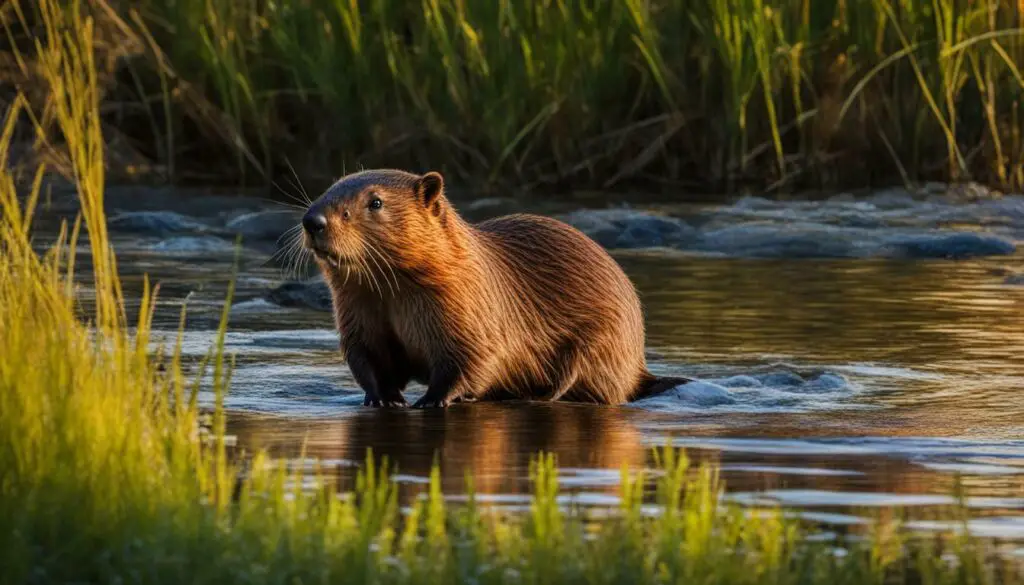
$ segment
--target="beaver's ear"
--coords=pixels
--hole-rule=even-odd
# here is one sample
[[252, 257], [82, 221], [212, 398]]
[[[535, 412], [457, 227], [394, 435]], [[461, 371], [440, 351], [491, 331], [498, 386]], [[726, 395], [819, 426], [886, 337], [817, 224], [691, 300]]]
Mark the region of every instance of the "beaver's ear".
[[444, 182], [441, 174], [432, 171], [425, 174], [417, 181], [415, 191], [424, 205], [436, 215], [440, 211], [439, 198], [442, 194], [444, 189]]

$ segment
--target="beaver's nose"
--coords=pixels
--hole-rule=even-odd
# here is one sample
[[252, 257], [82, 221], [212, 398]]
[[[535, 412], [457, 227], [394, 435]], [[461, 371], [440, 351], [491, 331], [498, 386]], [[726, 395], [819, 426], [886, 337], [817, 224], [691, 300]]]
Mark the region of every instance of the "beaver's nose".
[[305, 230], [311, 235], [315, 235], [325, 230], [327, 226], [327, 219], [323, 214], [317, 213], [307, 213], [302, 220], [302, 224]]

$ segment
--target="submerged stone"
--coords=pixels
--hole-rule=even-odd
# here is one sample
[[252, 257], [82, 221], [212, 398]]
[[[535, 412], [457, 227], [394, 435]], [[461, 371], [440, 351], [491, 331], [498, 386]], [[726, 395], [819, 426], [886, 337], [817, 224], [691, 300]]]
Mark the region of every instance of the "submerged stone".
[[307, 308], [320, 311], [331, 312], [333, 306], [329, 288], [322, 278], [317, 277], [306, 281], [294, 281], [284, 283], [268, 292], [266, 298], [269, 302], [282, 307], [290, 307]]
[[604, 247], [612, 249], [629, 249], [679, 246], [696, 240], [696, 230], [685, 222], [675, 218], [626, 209], [608, 209], [594, 210], [587, 209], [575, 211], [559, 218], [580, 230]]
[[667, 396], [671, 396], [677, 401], [687, 405], [705, 407], [725, 405], [737, 403], [735, 399], [726, 388], [712, 382], [696, 380], [692, 382], [675, 387], [664, 394]]
[[831, 373], [823, 373], [818, 376], [807, 381], [799, 390], [811, 393], [823, 392], [824, 393], [848, 390], [850, 387], [848, 380], [842, 375]]
[[872, 207], [879, 209], [901, 209], [910, 207], [916, 204], [913, 194], [902, 188], [891, 188], [877, 191], [868, 196], [866, 200]]
[[793, 372], [775, 372], [767, 374], [762, 374], [753, 376], [765, 386], [772, 387], [790, 387], [803, 385], [805, 382], [804, 378]]
[[919, 259], [960, 259], [984, 256], [1010, 255], [1016, 251], [1016, 246], [1012, 241], [998, 236], [969, 232], [960, 232], [947, 234], [898, 236], [890, 240], [884, 247], [887, 254], [896, 257]]
[[764, 385], [762, 381], [750, 375], [737, 375], [722, 379], [714, 379], [713, 382], [727, 388], [752, 388], [761, 387]]
[[246, 213], [229, 220], [225, 227], [230, 233], [242, 235], [243, 240], [261, 240], [276, 241], [282, 238], [287, 231], [300, 225], [301, 216], [294, 211], [269, 210]]
[[232, 305], [231, 310], [232, 314], [245, 314], [264, 313], [274, 311], [279, 311], [282, 307], [267, 300], [262, 298], [257, 298], [242, 301]]
[[166, 235], [171, 233], [198, 232], [208, 231], [211, 227], [195, 219], [175, 212], [165, 211], [137, 211], [121, 213], [112, 217], [108, 221], [108, 228], [113, 231], [134, 232], [157, 236]]
[[944, 192], [941, 193], [946, 199], [955, 202], [972, 202], [996, 199], [1002, 196], [1001, 192], [975, 182], [967, 182], [948, 185]]
[[862, 230], [845, 229], [819, 224], [782, 225], [764, 224], [743, 224], [721, 228], [704, 234], [695, 247], [699, 250], [733, 256], [760, 258], [843, 258], [863, 255], [856, 240], [863, 238]]
[[147, 250], [155, 252], [191, 254], [200, 253], [229, 253], [234, 251], [234, 244], [226, 240], [212, 236], [184, 236], [165, 240], [146, 246]]

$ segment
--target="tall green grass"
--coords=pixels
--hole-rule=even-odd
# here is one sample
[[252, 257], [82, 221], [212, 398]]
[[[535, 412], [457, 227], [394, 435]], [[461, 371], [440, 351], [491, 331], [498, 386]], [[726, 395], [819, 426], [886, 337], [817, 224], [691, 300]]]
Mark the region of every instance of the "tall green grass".
[[[72, 12], [75, 35], [64, 34], [57, 0], [43, 0], [44, 31], [36, 47], [60, 136], [70, 152], [83, 214], [53, 245], [38, 253], [31, 225], [44, 177], [42, 169], [26, 179], [7, 165], [17, 122], [28, 102], [19, 96], [5, 113], [0, 144], [0, 352], [0, 581], [7, 583], [665, 583], [1008, 583], [1020, 578], [1019, 566], [992, 558], [993, 548], [966, 532], [936, 541], [907, 538], [894, 520], [880, 522], [836, 554], [832, 544], [807, 540], [807, 528], [773, 509], [750, 510], [721, 504], [723, 487], [713, 467], [693, 467], [679, 449], [657, 449], [655, 473], [622, 469], [621, 502], [599, 518], [567, 502], [558, 482], [557, 461], [541, 453], [530, 467], [534, 489], [525, 514], [487, 507], [474, 496], [470, 476], [465, 504], [453, 505], [442, 495], [437, 467], [421, 497], [407, 505], [399, 502], [391, 468], [368, 455], [350, 490], [319, 476], [316, 488], [304, 488], [303, 478], [259, 452], [247, 459], [229, 459], [225, 446], [223, 396], [229, 386], [231, 366], [222, 349], [228, 314], [225, 309], [218, 338], [193, 381], [187, 381], [177, 345], [152, 352], [149, 335], [156, 288], [146, 285], [137, 321], [129, 328], [114, 256], [105, 233], [103, 147], [91, 18]], [[216, 398], [211, 427], [204, 427], [196, 399], [199, 376], [211, 367]], [[80, 237], [88, 236], [91, 282], [76, 281]], [[84, 293], [96, 300], [91, 311], [78, 302]], [[953, 519], [966, 512], [955, 506]]]
[[[572, 185], [611, 188], [639, 183], [721, 189], [861, 186], [871, 182], [972, 179], [1004, 188], [1024, 188], [1024, 149], [1020, 129], [1024, 76], [1024, 32], [1018, 0], [697, 0], [625, 0], [610, 2], [479, 0], [303, 0], [289, 3], [246, 0], [99, 0], [90, 6], [104, 24], [103, 49], [123, 57], [108, 64], [113, 72], [129, 69], [134, 75], [110, 75], [109, 106], [128, 142], [179, 180], [191, 177], [270, 180], [292, 160], [309, 176], [334, 177], [345, 169], [381, 165], [439, 168], [478, 186]], [[8, 10], [0, 10], [12, 38], [35, 30]]]

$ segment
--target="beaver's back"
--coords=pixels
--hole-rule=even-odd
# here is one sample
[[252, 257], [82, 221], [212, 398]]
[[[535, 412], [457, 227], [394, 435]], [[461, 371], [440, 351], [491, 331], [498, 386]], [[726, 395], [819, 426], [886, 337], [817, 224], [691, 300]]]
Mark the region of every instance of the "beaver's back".
[[635, 288], [620, 267], [602, 247], [577, 229], [552, 218], [517, 213], [485, 221], [474, 226], [489, 262], [488, 277], [493, 288], [504, 292], [502, 302], [507, 335], [522, 346], [528, 346], [560, 363], [568, 361], [559, 352], [573, 352], [574, 362], [588, 364], [586, 372], [580, 372], [581, 382], [593, 382], [585, 393], [596, 394], [613, 403], [623, 402], [635, 388], [637, 378], [645, 368], [643, 353], [644, 337], [643, 315]]
[[[574, 227], [552, 218], [526, 214], [514, 214], [487, 220], [475, 226], [492, 257], [515, 275], [516, 280], [536, 292], [540, 300], [552, 307], [593, 311], [598, 307], [605, 307], [629, 317], [640, 317], [636, 310], [638, 301], [634, 286], [618, 265], [602, 247]], [[530, 295], [532, 303], [539, 300]]]

